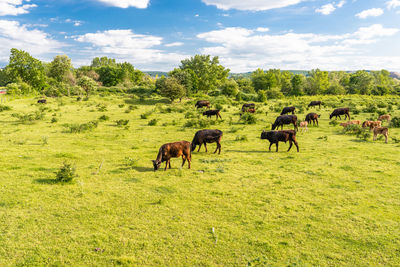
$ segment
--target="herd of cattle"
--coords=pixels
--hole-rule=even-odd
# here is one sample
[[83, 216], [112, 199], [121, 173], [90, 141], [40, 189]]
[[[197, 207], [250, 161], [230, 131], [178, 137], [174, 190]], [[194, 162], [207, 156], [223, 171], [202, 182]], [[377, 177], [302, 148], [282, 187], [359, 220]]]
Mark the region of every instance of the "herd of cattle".
[[[182, 168], [187, 161], [189, 170], [191, 166], [191, 152], [195, 150], [198, 145], [198, 153], [203, 144], [207, 153], [207, 143], [216, 143], [217, 147], [214, 153], [221, 153], [221, 139], [224, 133], [219, 130], [205, 130], [197, 131], [192, 142], [184, 141], [169, 143], [162, 145], [157, 156], [156, 160], [153, 160], [154, 171], [159, 169], [162, 162], [166, 162], [164, 170], [171, 167], [170, 160], [173, 158], [182, 157]], [[296, 131], [298, 131], [298, 120], [295, 114], [296, 107], [285, 107], [272, 125], [272, 131], [263, 131], [261, 134], [261, 139], [265, 139], [270, 142], [269, 151], [271, 151], [271, 145], [276, 144], [276, 152], [278, 152], [278, 146], [279, 142], [289, 142], [289, 147], [288, 151], [290, 151], [294, 142], [299, 153], [299, 147], [296, 138]], [[387, 143], [388, 139], [388, 128], [381, 125], [382, 120], [390, 121], [390, 115], [381, 115], [377, 121], [365, 121], [361, 124], [360, 120], [350, 120], [349, 108], [337, 108], [330, 115], [330, 119], [340, 117], [344, 115], [348, 122], [339, 124], [344, 127], [354, 124], [361, 125], [363, 128], [368, 127], [374, 132], [374, 142], [379, 134], [384, 135]], [[307, 126], [313, 124], [318, 124], [319, 115], [315, 113], [310, 113], [306, 115], [305, 120], [299, 123], [301, 130], [308, 131]], [[247, 103], [242, 106], [240, 116], [245, 113], [255, 113], [255, 103]], [[203, 115], [209, 117], [216, 116], [216, 119], [221, 118], [220, 110], [216, 109], [203, 111]], [[195, 105], [196, 108], [210, 108], [210, 102], [206, 100], [200, 100]], [[312, 101], [307, 107], [321, 106], [322, 101]], [[284, 124], [288, 125], [293, 124], [295, 130], [283, 130]], [[281, 130], [274, 131], [280, 127]], [[290, 115], [286, 114], [293, 113]]]

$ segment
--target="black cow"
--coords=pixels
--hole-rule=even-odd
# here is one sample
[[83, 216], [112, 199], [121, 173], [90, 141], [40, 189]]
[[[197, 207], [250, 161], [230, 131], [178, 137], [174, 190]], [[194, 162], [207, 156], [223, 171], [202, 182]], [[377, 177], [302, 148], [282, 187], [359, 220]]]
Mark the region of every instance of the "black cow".
[[245, 103], [244, 105], [243, 103], [242, 110], [241, 108], [242, 112], [244, 112], [248, 109], [255, 109], [255, 104], [253, 103]]
[[272, 125], [272, 130], [274, 130], [280, 126], [281, 126], [281, 129], [283, 129], [283, 125], [286, 124], [293, 124], [296, 131], [297, 129], [298, 131], [297, 122], [297, 116], [295, 115], [281, 115], [283, 116], [278, 116], [275, 121]]
[[286, 130], [282, 131], [263, 131], [261, 135], [261, 139], [265, 139], [269, 140], [270, 144], [269, 147], [269, 151], [271, 151], [271, 148], [272, 144], [276, 144], [276, 152], [278, 152], [278, 143], [281, 142], [285, 142], [285, 144], [288, 140], [290, 145], [288, 151], [288, 153], [291, 149], [293, 144], [294, 143], [297, 148], [297, 152], [299, 152], [299, 147], [296, 138], [296, 132], [293, 130]]
[[339, 109], [335, 109], [330, 115], [330, 119], [335, 116], [335, 118], [339, 117], [339, 119], [341, 119], [340, 115], [345, 115], [345, 120], [348, 116], [349, 121], [350, 119], [349, 108], [337, 108]]
[[203, 115], [208, 117], [206, 118], [212, 118], [210, 117], [215, 115], [217, 120], [219, 116], [220, 119], [222, 119], [222, 118], [220, 114], [220, 110], [208, 110], [202, 113], [204, 114]]
[[292, 112], [293, 115], [296, 108], [293, 106], [291, 107], [287, 107], [283, 108], [283, 109], [280, 115], [284, 115], [288, 113]]
[[310, 113], [306, 115], [305, 121], [307, 121], [307, 122], [310, 126], [312, 121], [314, 126], [316, 121], [318, 127], [319, 124], [318, 121], [318, 118], [321, 116], [315, 113]]
[[210, 106], [210, 102], [206, 100], [199, 100], [201, 101], [197, 101], [195, 105], [196, 108], [200, 108], [205, 107], [209, 108]]
[[47, 100], [45, 99], [40, 99], [36, 102], [40, 104], [46, 104], [47, 102]]
[[217, 146], [217, 147], [214, 153], [216, 153], [218, 149], [218, 154], [220, 154], [221, 150], [221, 145], [220, 143], [223, 133], [222, 131], [215, 129], [216, 130], [211, 130], [205, 129], [207, 130], [201, 130], [197, 132], [196, 133], [192, 141], [191, 146], [191, 151], [195, 150], [197, 145], [199, 145], [199, 147], [198, 152], [199, 152], [202, 145], [203, 144], [204, 144], [206, 152], [207, 152], [207, 148], [206, 143], [212, 143], [216, 142]]
[[321, 107], [322, 102], [320, 101], [311, 101], [309, 105], [308, 106], [308, 107], [319, 106], [320, 109]]

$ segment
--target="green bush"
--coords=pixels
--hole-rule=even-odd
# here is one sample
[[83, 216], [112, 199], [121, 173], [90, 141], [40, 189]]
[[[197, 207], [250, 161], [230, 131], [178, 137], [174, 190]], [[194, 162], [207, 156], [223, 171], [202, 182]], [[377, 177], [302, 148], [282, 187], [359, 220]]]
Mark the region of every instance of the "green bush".
[[374, 113], [378, 111], [378, 110], [377, 106], [373, 104], [370, 104], [364, 108], [363, 111], [365, 113]]
[[391, 120], [390, 125], [391, 127], [396, 128], [400, 128], [400, 117], [393, 117]]
[[183, 127], [188, 128], [205, 128], [209, 126], [211, 125], [209, 124], [213, 124], [216, 122], [214, 121], [207, 120], [201, 119], [193, 119], [186, 121], [186, 122]]
[[110, 119], [110, 117], [106, 115], [101, 115], [103, 116], [100, 116], [98, 120], [101, 121], [106, 121]]
[[58, 183], [68, 183], [72, 182], [74, 178], [78, 176], [76, 173], [76, 168], [74, 167], [69, 163], [64, 162], [60, 169], [56, 172], [56, 177], [55, 181]]
[[90, 131], [98, 127], [98, 121], [89, 121], [89, 122], [81, 124], [66, 124], [62, 125], [66, 128], [66, 132], [71, 133], [80, 133]]
[[339, 125], [339, 122], [337, 120], [333, 120], [329, 122], [329, 125], [335, 126]]
[[253, 114], [249, 113], [245, 113], [241, 116], [240, 121], [241, 121], [245, 124], [256, 124], [257, 120], [255, 116]]
[[58, 121], [59, 120], [55, 117], [54, 116], [51, 120], [51, 123], [57, 123]]
[[248, 139], [246, 135], [237, 135], [235, 139], [235, 141], [241, 141], [239, 142], [244, 141], [248, 141]]
[[119, 127], [126, 126], [129, 122], [129, 120], [119, 119], [121, 120], [117, 120], [115, 121], [117, 126]]
[[156, 125], [158, 120], [157, 119], [153, 119], [149, 121], [148, 124], [150, 126], [155, 126]]
[[31, 124], [35, 122], [36, 121], [44, 119], [45, 114], [43, 112], [37, 111], [33, 113], [25, 113], [27, 114], [21, 113], [14, 113], [10, 116], [17, 118], [18, 119], [20, 123], [27, 124]]
[[0, 104], [0, 112], [7, 111], [13, 109], [9, 106]]

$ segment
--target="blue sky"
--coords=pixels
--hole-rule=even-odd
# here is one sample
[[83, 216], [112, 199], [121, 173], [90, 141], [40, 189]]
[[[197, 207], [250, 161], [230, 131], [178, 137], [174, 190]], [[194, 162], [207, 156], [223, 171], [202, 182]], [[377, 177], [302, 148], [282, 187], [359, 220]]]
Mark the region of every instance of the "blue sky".
[[338, 0], [334, 1], [304, 0], [120, 0], [91, 0], [87, 1], [67, 0], [50, 1], [44, 0], [0, 0], [0, 67], [7, 64], [11, 47], [22, 49], [42, 60], [49, 61], [57, 54], [66, 54], [71, 58], [75, 66], [90, 64], [92, 58], [98, 56], [107, 56], [132, 63], [137, 69], [168, 71], [178, 66], [181, 60], [196, 54], [209, 54], [219, 56], [222, 64], [235, 72], [246, 72], [261, 68], [299, 69], [306, 70], [316, 68], [328, 70], [387, 69], [400, 72], [400, 0]]

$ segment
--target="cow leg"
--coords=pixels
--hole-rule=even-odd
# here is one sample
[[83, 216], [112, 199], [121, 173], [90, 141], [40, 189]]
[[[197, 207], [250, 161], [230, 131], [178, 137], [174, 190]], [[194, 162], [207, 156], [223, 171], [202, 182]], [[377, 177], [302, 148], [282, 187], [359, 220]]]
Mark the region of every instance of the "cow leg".
[[319, 126], [318, 118], [317, 120], [316, 118], [317, 126]]
[[279, 142], [276, 142], [276, 152], [278, 152], [278, 146]]
[[293, 144], [291, 143], [293, 143], [290, 139], [289, 142], [290, 145], [288, 149], [288, 153], [291, 149]]
[[182, 167], [183, 167], [186, 161], [186, 157], [183, 155], [182, 154], [182, 159], [183, 163], [182, 161]]
[[206, 142], [204, 142], [204, 144], [206, 152], [208, 152], [207, 149]]
[[218, 114], [221, 120], [222, 120], [222, 118], [220, 114]]
[[271, 147], [273, 143], [270, 143], [269, 147], [269, 151], [271, 151]]
[[350, 114], [347, 114], [348, 116], [349, 121], [351, 118], [350, 119]]
[[283, 130], [283, 123], [281, 126], [281, 130]]
[[188, 169], [192, 168], [191, 167], [191, 156], [190, 154], [187, 158], [188, 162]]
[[373, 141], [376, 141], [377, 137], [377, 134], [374, 133]]
[[294, 143], [297, 149], [297, 152], [299, 152], [299, 147], [297, 141], [294, 141]]
[[166, 171], [168, 166], [168, 161], [170, 160], [167, 160], [166, 163], [164, 170], [165, 171]]
[[171, 164], [169, 159], [168, 163], [169, 165], [169, 169], [171, 169]]
[[202, 145], [202, 143], [200, 143], [199, 147], [198, 152], [200, 152], [200, 149]]
[[216, 149], [214, 153], [214, 155], [217, 151], [218, 149], [219, 151], [219, 155], [221, 151], [220, 147], [220, 143], [217, 141], [216, 145], [217, 143], [217, 145]]
[[341, 116], [339, 114], [339, 118], [341, 121]]

